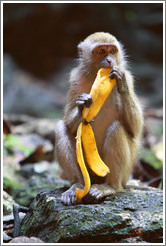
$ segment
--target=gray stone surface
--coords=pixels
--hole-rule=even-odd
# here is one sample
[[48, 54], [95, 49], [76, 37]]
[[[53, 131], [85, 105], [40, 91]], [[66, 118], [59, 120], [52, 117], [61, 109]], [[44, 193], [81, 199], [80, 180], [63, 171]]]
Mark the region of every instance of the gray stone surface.
[[57, 189], [53, 191], [45, 191], [38, 194], [31, 205], [29, 211], [23, 221], [21, 227], [21, 235], [38, 237], [45, 242], [50, 243], [121, 243], [127, 243], [131, 242], [136, 243], [141, 242], [162, 243], [163, 225], [163, 195], [161, 190], [148, 187], [140, 187], [128, 186], [128, 188], [122, 192], [109, 197], [99, 204], [82, 204], [74, 206], [63, 206], [59, 200], [59, 196], [64, 189]]

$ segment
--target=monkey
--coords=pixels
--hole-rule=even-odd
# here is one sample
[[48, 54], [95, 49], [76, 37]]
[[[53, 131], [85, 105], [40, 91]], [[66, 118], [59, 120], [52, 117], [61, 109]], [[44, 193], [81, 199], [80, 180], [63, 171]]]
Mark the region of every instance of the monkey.
[[129, 70], [127, 61], [124, 49], [121, 43], [112, 34], [105, 32], [97, 32], [90, 35], [83, 41], [78, 44], [78, 63], [76, 67], [72, 69], [69, 82], [70, 85], [67, 98], [63, 119], [57, 122], [55, 133], [56, 137], [56, 147], [57, 159], [71, 184], [69, 189], [62, 193], [61, 200], [64, 205], [74, 205], [78, 203], [75, 196], [75, 188], [83, 188], [84, 183], [81, 171], [77, 162], [76, 151], [76, 134], [78, 126], [83, 119], [81, 114], [84, 107], [90, 107], [93, 101], [89, 93], [98, 71], [101, 68], [111, 68], [109, 76], [111, 79], [116, 78], [116, 83], [111, 93], [106, 100], [96, 117], [90, 123], [93, 129], [98, 150], [102, 160], [109, 167], [110, 171], [104, 178], [96, 175], [87, 167], [89, 172], [92, 184], [88, 194], [83, 198], [83, 202], [92, 203], [96, 203], [110, 195], [123, 190], [129, 178], [140, 145], [143, 125], [143, 112], [141, 104], [134, 90], [134, 80], [133, 76]]

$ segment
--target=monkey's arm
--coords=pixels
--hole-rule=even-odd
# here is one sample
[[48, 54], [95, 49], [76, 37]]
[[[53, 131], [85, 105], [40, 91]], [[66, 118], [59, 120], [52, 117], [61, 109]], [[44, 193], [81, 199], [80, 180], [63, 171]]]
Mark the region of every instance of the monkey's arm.
[[[68, 100], [66, 105], [64, 117], [64, 121], [66, 125], [70, 130], [73, 134], [74, 133], [77, 131], [78, 126], [83, 119], [82, 118], [82, 109], [85, 107], [90, 107], [90, 106], [92, 103], [92, 99], [90, 95], [85, 93], [79, 94], [81, 93], [80, 88], [77, 83], [71, 83], [71, 84], [68, 96]], [[77, 89], [78, 88], [80, 89]]]
[[123, 120], [122, 122], [126, 127], [127, 132], [129, 132], [133, 138], [136, 138], [140, 136], [142, 132], [143, 119], [143, 115], [142, 110], [139, 103], [138, 103], [136, 95], [135, 96], [134, 92], [129, 92], [127, 93], [125, 95], [125, 93], [120, 97], [122, 97], [123, 111]]
[[82, 120], [81, 120], [82, 118], [79, 112], [79, 111], [78, 107], [74, 107], [71, 111], [67, 109], [66, 110], [64, 118], [64, 121], [67, 127], [70, 129], [71, 133], [76, 133], [78, 126]]
[[134, 92], [133, 84], [133, 80], [132, 76], [129, 71], [125, 71], [124, 73], [119, 71], [117, 67], [116, 66], [114, 70], [113, 68], [110, 74], [110, 77], [116, 77], [117, 81], [117, 88], [121, 98], [122, 107], [121, 110], [121, 122], [125, 127], [127, 131], [133, 138], [137, 137], [141, 134], [143, 122], [143, 115], [141, 107], [136, 95]]
[[68, 129], [70, 129], [71, 133], [75, 133], [77, 130], [78, 126], [82, 120], [82, 117], [78, 107], [77, 106], [76, 102], [78, 97], [80, 93], [78, 88], [79, 88], [77, 83], [75, 82], [70, 82], [70, 87], [67, 99], [67, 101], [64, 114], [64, 121]]

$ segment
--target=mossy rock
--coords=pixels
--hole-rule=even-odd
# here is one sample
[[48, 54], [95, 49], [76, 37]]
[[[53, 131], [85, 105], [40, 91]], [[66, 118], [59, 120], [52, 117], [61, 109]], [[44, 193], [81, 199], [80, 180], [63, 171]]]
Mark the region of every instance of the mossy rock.
[[109, 197], [99, 204], [82, 204], [74, 206], [63, 206], [59, 198], [60, 194], [65, 190], [61, 188], [51, 191], [45, 191], [38, 194], [31, 205], [28, 213], [22, 222], [21, 229], [21, 235], [28, 236], [35, 236], [47, 243], [103, 243], [140, 242], [162, 243], [163, 223], [162, 218], [163, 206], [162, 208], [163, 196], [162, 191], [158, 189], [147, 187], [128, 187], [124, 192], [118, 193]]
[[13, 211], [13, 205], [18, 205], [13, 199], [7, 192], [3, 191], [3, 215], [8, 215], [12, 213]]

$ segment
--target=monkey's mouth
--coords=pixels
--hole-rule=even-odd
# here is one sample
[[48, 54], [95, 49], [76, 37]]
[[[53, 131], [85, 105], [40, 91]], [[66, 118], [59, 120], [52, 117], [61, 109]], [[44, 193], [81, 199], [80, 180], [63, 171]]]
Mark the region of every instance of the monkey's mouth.
[[101, 68], [112, 68], [113, 66], [114, 65], [103, 63], [102, 65], [102, 62], [99, 66], [99, 70]]

